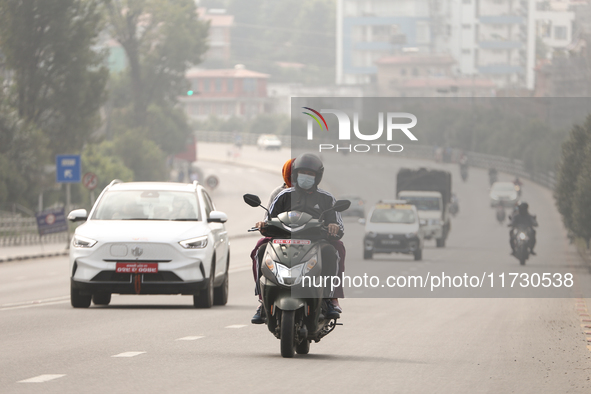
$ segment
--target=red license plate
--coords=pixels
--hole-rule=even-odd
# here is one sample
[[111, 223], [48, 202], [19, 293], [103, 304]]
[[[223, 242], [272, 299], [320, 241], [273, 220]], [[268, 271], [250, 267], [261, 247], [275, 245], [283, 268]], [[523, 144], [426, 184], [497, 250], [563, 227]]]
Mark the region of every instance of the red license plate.
[[275, 244], [282, 244], [301, 245], [307, 245], [312, 244], [310, 240], [290, 239], [274, 239], [273, 242]]
[[158, 273], [158, 263], [116, 263], [116, 272], [119, 273]]

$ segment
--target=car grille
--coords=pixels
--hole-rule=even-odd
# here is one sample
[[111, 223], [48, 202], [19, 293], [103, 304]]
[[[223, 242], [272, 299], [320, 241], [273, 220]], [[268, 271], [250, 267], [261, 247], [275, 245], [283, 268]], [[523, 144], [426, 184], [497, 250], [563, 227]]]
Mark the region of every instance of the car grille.
[[[114, 271], [100, 271], [96, 276], [91, 279], [92, 282], [120, 282], [131, 283], [133, 274], [125, 273], [118, 273]], [[141, 274], [143, 283], [172, 282], [183, 282], [183, 280], [174, 273], [167, 271], [163, 271], [157, 273]]]

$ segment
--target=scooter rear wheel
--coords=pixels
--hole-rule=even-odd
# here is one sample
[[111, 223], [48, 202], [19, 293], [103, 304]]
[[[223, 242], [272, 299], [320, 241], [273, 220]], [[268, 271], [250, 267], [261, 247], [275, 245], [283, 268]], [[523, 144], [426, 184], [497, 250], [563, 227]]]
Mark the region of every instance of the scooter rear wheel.
[[281, 337], [280, 341], [281, 353], [282, 357], [287, 358], [292, 358], [295, 353], [295, 311], [283, 311], [281, 319]]

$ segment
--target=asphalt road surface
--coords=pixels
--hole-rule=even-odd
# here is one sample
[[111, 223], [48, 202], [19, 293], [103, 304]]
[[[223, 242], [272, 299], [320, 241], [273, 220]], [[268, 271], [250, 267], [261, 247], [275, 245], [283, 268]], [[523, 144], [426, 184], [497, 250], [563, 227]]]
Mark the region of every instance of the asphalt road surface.
[[[284, 360], [279, 353], [279, 342], [264, 327], [249, 324], [257, 305], [248, 255], [257, 237], [236, 238], [262, 216], [262, 210], [248, 207], [240, 197], [247, 192], [258, 193], [265, 202], [269, 192], [281, 182], [279, 175], [242, 166], [238, 159], [235, 164], [202, 163], [220, 177], [220, 187], [212, 194], [218, 209], [228, 213], [232, 255], [229, 305], [205, 310], [194, 309], [189, 296], [113, 296], [110, 306], [73, 309], [69, 303], [68, 258], [62, 257], [0, 264], [0, 393], [83, 393], [280, 392], [328, 391], [335, 392], [443, 393], [591, 393], [591, 352], [587, 347], [585, 323], [589, 299], [579, 298], [575, 290], [571, 298], [466, 298], [362, 298], [364, 293], [351, 293], [343, 302], [342, 325], [318, 344], [312, 343], [310, 354]], [[519, 270], [518, 262], [509, 256], [507, 229], [498, 225], [488, 204], [488, 189], [485, 171], [472, 168], [468, 183], [460, 183], [455, 166], [448, 167], [455, 175], [454, 187], [460, 199], [460, 211], [445, 249], [435, 249], [433, 240], [427, 243], [422, 264], [436, 265], [438, 261], [468, 259], [500, 269]], [[523, 269], [566, 267], [577, 272], [577, 281], [591, 281], [573, 246], [569, 246], [550, 192], [526, 181], [523, 194], [540, 220], [537, 254]], [[352, 252], [348, 258], [352, 263], [360, 258], [352, 244], [361, 243], [362, 227], [353, 219], [347, 219], [344, 242]], [[371, 169], [357, 190], [371, 203], [380, 198]], [[345, 166], [344, 157], [327, 157], [326, 188], [337, 195], [346, 191], [328, 176], [331, 165]], [[383, 255], [369, 264], [412, 264], [407, 256]], [[408, 164], [395, 159], [390, 164], [394, 168]]]

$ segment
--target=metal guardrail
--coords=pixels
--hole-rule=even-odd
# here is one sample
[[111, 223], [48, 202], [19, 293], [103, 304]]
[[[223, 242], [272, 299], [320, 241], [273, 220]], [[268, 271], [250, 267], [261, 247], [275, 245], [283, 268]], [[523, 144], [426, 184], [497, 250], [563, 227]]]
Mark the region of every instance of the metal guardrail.
[[[463, 152], [467, 155], [469, 165], [474, 167], [487, 168], [495, 167], [498, 171], [507, 173], [527, 179], [553, 190], [556, 184], [556, 178], [554, 172], [541, 173], [537, 172], [531, 172], [526, 169], [522, 160], [512, 159], [506, 157], [474, 152], [467, 152], [457, 149], [452, 149], [447, 155], [445, 162], [458, 162]], [[225, 143], [234, 144], [236, 133], [231, 132], [213, 131], [195, 131], [198, 141], [220, 143]], [[409, 157], [433, 160], [439, 160], [436, 147], [424, 145], [414, 145], [410, 146], [405, 146], [405, 152]], [[242, 145], [255, 145], [260, 134], [246, 133], [239, 133], [242, 139]], [[291, 146], [291, 135], [278, 135], [284, 146]]]
[[[196, 137], [198, 142], [200, 141], [216, 143], [223, 143], [234, 144], [236, 140], [236, 135], [240, 135], [242, 144], [245, 145], [256, 145], [259, 137], [264, 134], [246, 133], [240, 133], [217, 131], [195, 131], [194, 134]], [[276, 135], [281, 141], [284, 146], [291, 146], [291, 135]]]

